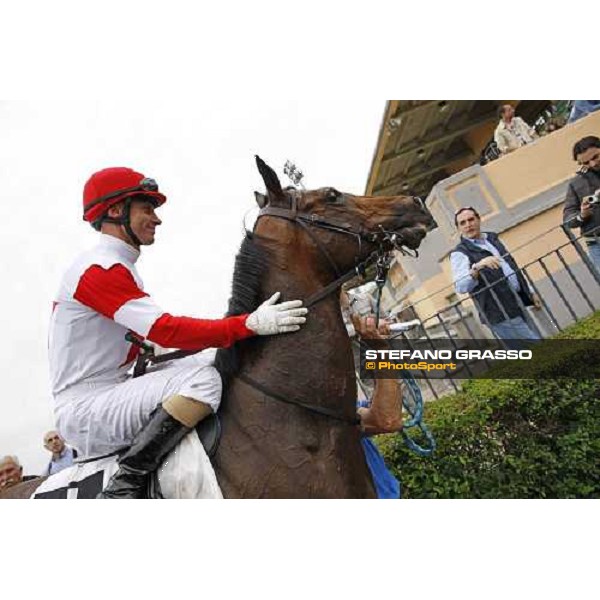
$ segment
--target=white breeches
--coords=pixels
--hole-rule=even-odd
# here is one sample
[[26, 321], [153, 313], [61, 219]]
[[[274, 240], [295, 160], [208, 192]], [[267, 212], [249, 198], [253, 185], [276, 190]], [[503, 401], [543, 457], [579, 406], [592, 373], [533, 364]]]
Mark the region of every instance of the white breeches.
[[174, 395], [182, 395], [209, 405], [215, 412], [220, 404], [222, 389], [221, 377], [214, 367], [214, 352], [205, 352], [163, 364], [148, 370], [144, 376], [128, 379], [121, 383], [84, 383], [71, 387], [55, 397], [55, 413], [57, 428], [68, 444], [76, 448], [82, 456], [91, 457], [110, 453], [130, 445], [137, 434], [149, 420], [151, 413], [168, 398]]

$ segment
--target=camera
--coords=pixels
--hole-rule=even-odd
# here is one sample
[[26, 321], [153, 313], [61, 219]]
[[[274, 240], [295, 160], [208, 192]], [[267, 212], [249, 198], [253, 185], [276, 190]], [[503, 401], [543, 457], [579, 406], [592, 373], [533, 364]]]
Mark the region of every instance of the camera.
[[585, 196], [583, 200], [588, 202], [589, 204], [593, 206], [593, 205], [600, 204], [600, 189], [597, 189], [594, 193], [593, 195]]

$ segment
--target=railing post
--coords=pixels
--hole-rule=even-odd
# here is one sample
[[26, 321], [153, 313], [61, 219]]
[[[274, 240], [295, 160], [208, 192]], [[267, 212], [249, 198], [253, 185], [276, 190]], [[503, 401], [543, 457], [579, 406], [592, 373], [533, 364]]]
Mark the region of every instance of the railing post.
[[[564, 222], [561, 226], [563, 231], [588, 269], [600, 287], [600, 274], [586, 252], [581, 246], [578, 239]], [[596, 243], [600, 243], [597, 239]]]
[[[550, 308], [549, 304], [546, 301], [543, 294], [538, 291], [537, 287], [527, 272], [526, 267], [522, 269], [523, 275], [533, 291], [537, 295], [541, 302], [552, 324], [558, 332], [562, 331], [558, 320]], [[535, 263], [530, 263], [528, 266], [530, 266]], [[538, 260], [534, 262], [539, 262], [539, 258]]]

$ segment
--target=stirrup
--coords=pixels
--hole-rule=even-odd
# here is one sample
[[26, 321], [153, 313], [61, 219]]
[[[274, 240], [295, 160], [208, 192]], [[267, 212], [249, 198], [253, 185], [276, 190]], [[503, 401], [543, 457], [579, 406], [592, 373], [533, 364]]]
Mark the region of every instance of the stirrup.
[[196, 431], [201, 442], [209, 458], [213, 458], [219, 447], [222, 430], [220, 419], [216, 413], [212, 413], [202, 420], [196, 427]]

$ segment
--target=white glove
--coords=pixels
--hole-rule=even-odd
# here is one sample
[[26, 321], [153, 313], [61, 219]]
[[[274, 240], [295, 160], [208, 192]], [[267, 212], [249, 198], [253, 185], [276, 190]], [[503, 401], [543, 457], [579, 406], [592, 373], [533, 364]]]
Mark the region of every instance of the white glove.
[[302, 300], [287, 301], [280, 304], [276, 304], [280, 296], [280, 292], [276, 292], [273, 296], [258, 307], [258, 309], [249, 315], [246, 321], [246, 327], [252, 330], [259, 335], [269, 335], [296, 331], [300, 329], [300, 325], [305, 323], [306, 319], [303, 315], [307, 315], [308, 309], [302, 306]]

